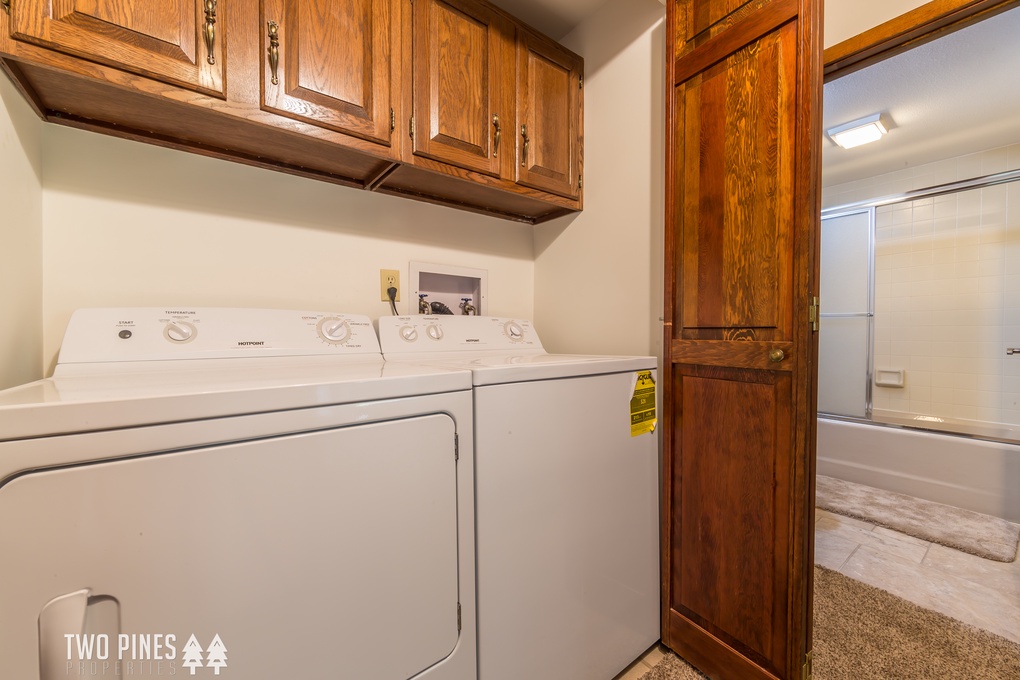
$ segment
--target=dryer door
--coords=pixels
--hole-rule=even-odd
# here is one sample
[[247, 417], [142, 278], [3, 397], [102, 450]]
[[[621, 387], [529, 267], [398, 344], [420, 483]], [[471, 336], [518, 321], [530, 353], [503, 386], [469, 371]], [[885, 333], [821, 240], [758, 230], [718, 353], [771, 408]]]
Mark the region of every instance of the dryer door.
[[220, 675], [251, 680], [309, 677], [408, 679], [451, 654], [459, 638], [455, 423], [447, 415], [431, 415], [24, 474], [0, 488], [0, 677], [26, 679]]

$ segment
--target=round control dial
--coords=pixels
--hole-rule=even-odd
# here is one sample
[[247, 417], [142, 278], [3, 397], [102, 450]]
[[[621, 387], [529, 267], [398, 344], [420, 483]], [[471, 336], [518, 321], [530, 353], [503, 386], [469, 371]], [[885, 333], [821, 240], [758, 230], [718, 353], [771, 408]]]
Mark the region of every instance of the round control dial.
[[514, 321], [509, 321], [504, 324], [503, 330], [507, 338], [514, 342], [522, 342], [524, 339], [524, 330], [520, 324]]
[[169, 341], [177, 344], [186, 343], [194, 340], [197, 335], [197, 329], [192, 323], [176, 320], [168, 322], [164, 327], [163, 332], [164, 337]]
[[318, 333], [321, 339], [333, 344], [342, 344], [348, 341], [351, 336], [351, 330], [350, 326], [346, 320], [336, 317], [327, 317], [320, 320], [317, 325]]
[[402, 339], [408, 342], [413, 342], [417, 340], [418, 336], [418, 332], [416, 328], [412, 326], [406, 325], [399, 328], [399, 334]]
[[430, 339], [438, 341], [442, 339], [444, 335], [443, 331], [441, 327], [435, 324], [431, 324], [426, 327], [426, 333]]

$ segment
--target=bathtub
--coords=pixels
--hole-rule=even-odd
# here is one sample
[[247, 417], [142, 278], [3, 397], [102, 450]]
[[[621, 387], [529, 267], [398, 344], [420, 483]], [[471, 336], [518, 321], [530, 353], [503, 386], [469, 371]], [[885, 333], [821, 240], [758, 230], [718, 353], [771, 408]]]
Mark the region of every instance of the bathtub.
[[920, 430], [894, 425], [842, 420], [819, 416], [817, 436], [817, 470], [820, 474], [997, 516], [1020, 523], [1020, 445]]

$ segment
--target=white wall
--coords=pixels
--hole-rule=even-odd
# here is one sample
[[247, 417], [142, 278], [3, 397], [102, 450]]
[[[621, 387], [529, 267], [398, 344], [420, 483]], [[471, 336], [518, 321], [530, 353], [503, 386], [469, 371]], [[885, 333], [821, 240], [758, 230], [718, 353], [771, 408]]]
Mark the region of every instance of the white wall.
[[544, 344], [554, 351], [637, 354], [660, 354], [662, 301], [662, 238], [664, 195], [663, 102], [664, 78], [664, 7], [656, 0], [611, 0], [562, 41], [585, 59], [585, 147], [584, 180], [585, 210], [580, 214], [535, 227], [535, 319]]
[[0, 389], [42, 378], [42, 219], [41, 215], [42, 195], [40, 176], [40, 143], [42, 124], [5, 76], [0, 75], [0, 309], [3, 321], [0, 325]]
[[349, 188], [48, 124], [43, 141], [43, 181], [44, 363], [50, 373], [70, 314], [78, 307], [143, 305], [240, 306], [332, 310], [376, 316], [389, 314], [387, 303], [379, 301], [379, 268], [399, 269], [402, 273], [400, 311], [408, 310], [408, 263], [412, 260], [473, 267], [489, 270], [488, 306], [492, 314], [532, 318], [534, 295], [533, 241], [530, 226]]

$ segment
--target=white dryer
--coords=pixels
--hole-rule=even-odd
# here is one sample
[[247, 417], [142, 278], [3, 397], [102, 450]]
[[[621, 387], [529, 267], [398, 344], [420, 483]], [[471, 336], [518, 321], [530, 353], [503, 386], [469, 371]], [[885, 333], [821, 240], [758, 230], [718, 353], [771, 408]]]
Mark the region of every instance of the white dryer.
[[468, 680], [476, 677], [472, 427], [470, 373], [383, 363], [374, 329], [367, 317], [299, 311], [186, 309], [84, 309], [72, 317], [53, 378], [0, 392], [0, 677], [12, 679], [186, 677], [274, 680], [293, 678]]
[[609, 680], [659, 639], [659, 473], [657, 436], [652, 426], [656, 358], [559, 355], [546, 353], [530, 322], [503, 318], [458, 316], [415, 316], [379, 318], [380, 341], [387, 364], [439, 365], [472, 371], [474, 388], [479, 680]]

